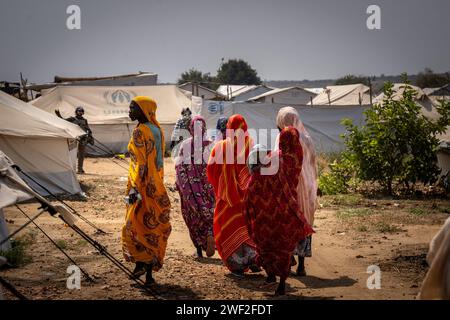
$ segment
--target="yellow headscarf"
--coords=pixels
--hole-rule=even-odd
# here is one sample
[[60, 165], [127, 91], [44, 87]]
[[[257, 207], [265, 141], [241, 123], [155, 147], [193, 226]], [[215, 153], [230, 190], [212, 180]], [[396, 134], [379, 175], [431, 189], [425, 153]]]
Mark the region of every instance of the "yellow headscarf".
[[163, 130], [162, 130], [160, 125], [156, 118], [157, 103], [152, 99], [150, 97], [144, 96], [137, 96], [132, 100], [137, 104], [138, 104], [141, 109], [148, 120], [148, 121], [156, 126], [160, 129], [161, 137], [161, 141], [162, 157], [164, 157], [165, 149], [165, 142]]
[[154, 124], [160, 128], [160, 124], [159, 123], [156, 119], [156, 114], [157, 106], [156, 102], [152, 99], [146, 96], [137, 96], [132, 100], [136, 103], [137, 103], [147, 118], [149, 122], [153, 123]]

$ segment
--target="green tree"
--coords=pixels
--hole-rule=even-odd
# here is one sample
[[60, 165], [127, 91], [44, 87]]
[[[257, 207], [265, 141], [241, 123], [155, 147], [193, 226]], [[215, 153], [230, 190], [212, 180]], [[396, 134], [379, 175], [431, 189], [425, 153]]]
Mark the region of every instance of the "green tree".
[[357, 76], [349, 74], [350, 75], [344, 75], [346, 76], [340, 78], [335, 81], [335, 85], [341, 85], [360, 84], [369, 85], [368, 78], [364, 76]]
[[433, 72], [430, 68], [426, 68], [423, 72], [421, 72], [417, 75], [416, 84], [418, 87], [423, 88], [436, 88], [441, 87], [449, 83], [450, 83], [450, 76], [448, 73], [444, 74], [437, 74]]
[[[343, 123], [348, 131], [344, 137], [346, 148], [344, 158], [349, 160], [353, 163], [358, 177], [366, 181], [378, 182], [389, 195], [393, 193], [393, 185], [396, 181], [412, 191], [416, 183], [430, 184], [437, 181], [440, 170], [437, 165], [437, 158], [436, 151], [439, 145], [439, 141], [436, 135], [445, 132], [446, 128], [450, 123], [450, 104], [442, 101], [441, 105], [436, 107], [441, 117], [437, 120], [430, 120], [421, 113], [421, 107], [415, 103], [415, 90], [406, 83], [401, 100], [393, 98], [393, 83], [386, 83], [383, 90], [385, 97], [382, 104], [376, 104], [365, 112], [365, 125], [361, 127], [353, 125], [351, 120], [345, 119]], [[405, 76], [403, 82], [408, 83]]]
[[204, 73], [194, 68], [192, 68], [187, 71], [182, 73], [180, 78], [178, 80], [178, 84], [182, 84], [188, 82], [194, 82], [211, 89], [216, 90], [218, 86], [215, 82], [217, 80], [208, 73]]
[[261, 80], [258, 76], [256, 71], [245, 61], [240, 59], [231, 59], [226, 62], [221, 64], [221, 65], [217, 72], [217, 81], [224, 84], [239, 85], [257, 85], [261, 84]]

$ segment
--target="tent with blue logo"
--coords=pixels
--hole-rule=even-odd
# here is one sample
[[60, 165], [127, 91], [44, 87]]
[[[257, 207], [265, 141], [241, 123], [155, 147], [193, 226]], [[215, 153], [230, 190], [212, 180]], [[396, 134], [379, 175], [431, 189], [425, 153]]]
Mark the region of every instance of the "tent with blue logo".
[[165, 135], [166, 143], [170, 142], [171, 133], [176, 122], [181, 115], [181, 110], [186, 107], [191, 107], [191, 98], [189, 94], [174, 85], [159, 85], [151, 86], [62, 86], [42, 91], [42, 96], [30, 102], [35, 106], [52, 114], [56, 109], [60, 110], [62, 117], [67, 118], [74, 115], [74, 111], [77, 106], [82, 106], [85, 111], [85, 117], [88, 121], [93, 133], [94, 138], [101, 144], [88, 148], [88, 153], [97, 155], [104, 154], [108, 151], [115, 153], [121, 153], [125, 152], [133, 130], [136, 124], [131, 121], [128, 116], [129, 104], [134, 97], [142, 95], [151, 97], [158, 103], [157, 118], [161, 125]]

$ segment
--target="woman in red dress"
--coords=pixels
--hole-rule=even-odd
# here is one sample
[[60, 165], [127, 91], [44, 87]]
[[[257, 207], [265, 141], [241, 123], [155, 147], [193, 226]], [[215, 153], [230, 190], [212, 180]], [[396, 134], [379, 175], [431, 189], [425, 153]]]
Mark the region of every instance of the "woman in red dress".
[[250, 237], [256, 245], [257, 256], [256, 263], [265, 269], [268, 275], [266, 282], [271, 283], [276, 282], [276, 276], [280, 276], [280, 282], [275, 295], [285, 295], [285, 282], [290, 272], [291, 256], [298, 242], [313, 233], [311, 226], [306, 221], [304, 215], [298, 216], [299, 206], [297, 199], [297, 191], [298, 181], [302, 167], [303, 154], [301, 145], [299, 141], [299, 131], [292, 127], [286, 127], [280, 134], [279, 150], [272, 154], [269, 162], [278, 161], [279, 165], [278, 171], [272, 175], [263, 175], [259, 169], [252, 172], [245, 199], [245, 215]]

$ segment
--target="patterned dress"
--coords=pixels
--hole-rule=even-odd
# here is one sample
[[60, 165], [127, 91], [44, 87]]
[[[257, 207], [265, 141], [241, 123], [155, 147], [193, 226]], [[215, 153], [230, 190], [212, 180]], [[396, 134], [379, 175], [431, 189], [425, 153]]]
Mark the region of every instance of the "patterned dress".
[[[214, 187], [216, 199], [216, 205], [214, 215], [214, 236], [217, 249], [222, 260], [230, 271], [240, 273], [246, 271], [250, 266], [254, 265], [256, 256], [255, 245], [249, 236], [244, 216], [244, 199], [247, 188], [249, 176], [249, 171], [245, 163], [247, 159], [253, 143], [247, 131], [247, 125], [244, 119], [241, 115], [236, 114], [229, 118], [227, 125], [227, 129], [232, 130], [238, 130], [238, 134], [233, 137], [229, 137], [215, 144], [209, 160], [207, 169], [208, 179]], [[227, 163], [230, 157], [234, 162]], [[243, 143], [238, 143], [239, 139], [242, 139]]]
[[156, 102], [146, 97], [138, 97], [133, 98], [140, 107], [150, 122], [143, 124], [138, 124], [129, 143], [128, 148], [130, 155], [130, 165], [127, 189], [127, 195], [133, 189], [140, 193], [141, 199], [127, 206], [125, 224], [122, 229], [122, 247], [125, 260], [132, 262], [142, 262], [154, 265], [152, 270], [157, 271], [162, 267], [168, 240], [171, 230], [170, 218], [171, 204], [163, 180], [164, 173], [163, 171], [164, 137], [159, 125], [155, 118]]
[[[203, 139], [202, 135], [196, 153], [195, 148], [195, 138], [190, 138], [186, 140], [181, 144], [180, 153], [175, 165], [176, 173], [176, 185], [180, 195], [182, 215], [189, 230], [190, 236], [192, 241], [196, 247], [202, 247], [205, 251], [207, 248], [207, 237], [213, 237], [213, 224], [215, 200], [213, 187], [208, 181], [206, 173], [207, 161], [207, 157], [210, 153], [212, 145], [211, 141]], [[202, 117], [195, 117], [192, 122], [199, 121], [203, 123], [205, 127], [201, 134], [206, 131], [206, 125]]]
[[310, 235], [313, 231], [303, 215], [298, 216], [299, 206], [297, 199], [297, 192], [298, 178], [301, 171], [303, 155], [298, 136], [298, 132], [295, 128], [289, 127], [282, 131], [280, 138], [280, 150], [273, 154], [272, 157], [279, 157], [279, 171], [274, 175], [262, 175], [258, 170], [251, 176], [245, 200], [245, 215], [249, 233], [256, 246], [257, 255], [256, 262], [264, 268], [268, 274], [287, 278], [290, 272], [290, 266], [291, 256], [298, 242]]

